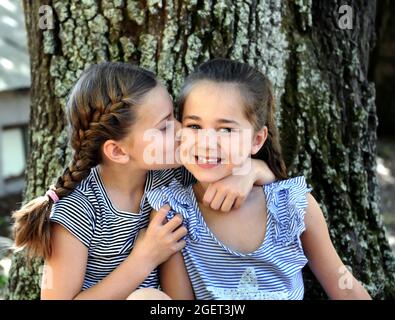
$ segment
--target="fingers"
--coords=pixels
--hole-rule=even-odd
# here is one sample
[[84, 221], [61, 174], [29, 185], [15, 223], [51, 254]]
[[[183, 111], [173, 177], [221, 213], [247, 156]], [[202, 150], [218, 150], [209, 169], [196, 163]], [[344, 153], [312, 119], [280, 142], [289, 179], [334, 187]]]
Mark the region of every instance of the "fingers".
[[[210, 184], [205, 193], [203, 198], [203, 202], [205, 206], [210, 207], [215, 210], [220, 210], [224, 212], [229, 212], [236, 203], [237, 200], [240, 196], [236, 193], [232, 192], [228, 189], [222, 188], [214, 183]], [[239, 199], [239, 205], [244, 202], [244, 198]]]
[[229, 212], [232, 208], [234, 204], [237, 197], [233, 194], [230, 194], [226, 196], [225, 200], [224, 200], [220, 209], [223, 212]]
[[185, 240], [181, 240], [177, 242], [174, 246], [174, 252], [177, 252], [181, 250], [185, 247], [186, 243], [186, 241]]
[[210, 207], [210, 205], [212, 202], [216, 194], [217, 190], [214, 186], [213, 184], [210, 184], [206, 190], [206, 191], [203, 198], [203, 204], [208, 207]]
[[164, 229], [165, 227], [166, 231], [171, 232], [178, 228], [182, 223], [183, 219], [181, 215], [182, 214], [177, 214], [164, 225]]
[[166, 217], [167, 215], [170, 210], [170, 205], [166, 204], [157, 211], [153, 211], [151, 214], [151, 220], [150, 224], [153, 225], [163, 225], [164, 229], [168, 232], [172, 232], [179, 227], [182, 223], [183, 219], [181, 214], [176, 214], [173, 218], [168, 221]]
[[227, 194], [224, 192], [217, 192], [215, 196], [210, 205], [211, 208], [215, 210], [219, 210], [221, 207]]
[[187, 228], [184, 226], [182, 226], [180, 227], [173, 232], [173, 236], [176, 241], [177, 241], [183, 238], [183, 237], [187, 235]]
[[162, 225], [166, 221], [166, 217], [170, 209], [170, 206], [167, 204], [165, 205], [158, 210], [160, 211], [153, 211], [150, 216], [151, 224], [155, 224]]

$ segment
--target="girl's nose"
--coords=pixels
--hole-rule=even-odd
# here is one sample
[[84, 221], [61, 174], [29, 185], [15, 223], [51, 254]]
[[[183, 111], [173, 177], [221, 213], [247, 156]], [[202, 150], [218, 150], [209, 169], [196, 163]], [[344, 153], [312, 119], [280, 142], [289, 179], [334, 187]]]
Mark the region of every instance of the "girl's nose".
[[217, 146], [217, 134], [215, 130], [213, 129], [203, 129], [198, 131], [198, 140], [199, 146], [202, 146], [209, 149], [212, 148], [216, 148]]

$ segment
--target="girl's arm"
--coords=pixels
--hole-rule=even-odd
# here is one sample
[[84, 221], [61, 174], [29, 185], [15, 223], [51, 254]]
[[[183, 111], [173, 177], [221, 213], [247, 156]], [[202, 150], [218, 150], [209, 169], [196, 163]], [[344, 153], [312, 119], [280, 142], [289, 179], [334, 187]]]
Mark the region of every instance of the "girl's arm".
[[273, 173], [264, 161], [255, 159], [249, 159], [251, 166], [244, 169], [238, 173], [229, 176], [209, 185], [203, 197], [203, 203], [208, 207], [210, 207], [215, 210], [220, 210], [224, 212], [228, 212], [233, 208], [239, 208], [244, 202], [254, 185], [259, 185], [268, 184], [274, 182], [276, 178]]
[[45, 263], [41, 293], [41, 299], [58, 299], [62, 300], [81, 299], [125, 299], [151, 272], [151, 266], [145, 262], [143, 257], [140, 258], [132, 253], [123, 263], [104, 279], [96, 285], [84, 291], [81, 290], [85, 275], [88, 253], [88, 248], [61, 225], [54, 223], [51, 231], [53, 236], [52, 245], [53, 254]]
[[309, 261], [309, 266], [326, 292], [330, 299], [372, 299], [360, 283], [354, 277], [349, 270], [345, 267], [337, 253], [331, 241], [325, 219], [321, 210], [318, 204], [312, 195], [308, 192], [307, 196], [308, 204], [305, 215], [305, 221], [306, 229], [302, 235], [301, 238], [305, 254]]
[[181, 252], [177, 252], [159, 267], [161, 287], [165, 293], [175, 300], [194, 300], [195, 298], [192, 286], [186, 269], [183, 257]]
[[178, 215], [165, 224], [163, 222], [168, 211], [168, 207], [160, 210], [150, 223], [146, 231], [141, 232], [131, 253], [118, 267], [100, 282], [88, 289], [81, 291], [86, 269], [88, 254], [88, 248], [61, 225], [53, 222], [51, 232], [52, 255], [46, 260], [41, 291], [41, 299], [125, 299], [148, 277], [152, 270], [174, 253], [180, 251], [185, 244], [185, 240], [178, 240], [187, 234], [185, 227], [179, 227], [183, 220]]

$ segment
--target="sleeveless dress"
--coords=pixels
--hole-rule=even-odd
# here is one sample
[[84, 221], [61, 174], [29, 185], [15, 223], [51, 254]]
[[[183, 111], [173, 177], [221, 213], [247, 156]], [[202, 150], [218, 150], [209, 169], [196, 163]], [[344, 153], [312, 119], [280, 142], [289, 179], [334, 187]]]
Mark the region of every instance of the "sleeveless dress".
[[252, 253], [244, 254], [233, 250], [221, 242], [211, 231], [207, 225], [200, 210], [191, 185], [183, 186], [174, 178], [169, 185], [159, 187], [147, 193], [148, 202], [156, 211], [165, 204], [169, 204], [172, 210], [168, 213], [168, 219], [172, 218], [176, 212], [183, 215], [184, 223], [188, 230], [186, 238], [187, 245], [182, 251], [186, 268], [193, 287], [196, 299], [223, 300], [254, 300], [269, 299], [273, 300], [294, 299], [303, 299], [304, 289], [302, 269], [307, 262], [300, 240], [300, 236], [305, 229], [304, 216], [307, 205], [306, 193], [313, 190], [307, 186], [304, 176], [286, 179], [262, 186], [262, 196], [266, 197], [267, 217], [267, 223], [264, 240], [260, 247]]

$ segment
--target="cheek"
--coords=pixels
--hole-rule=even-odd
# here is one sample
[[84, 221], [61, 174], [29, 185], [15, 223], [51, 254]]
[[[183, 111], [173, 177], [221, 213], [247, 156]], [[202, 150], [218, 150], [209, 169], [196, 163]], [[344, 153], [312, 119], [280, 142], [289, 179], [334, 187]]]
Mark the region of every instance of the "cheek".
[[179, 143], [180, 159], [183, 164], [185, 164], [191, 162], [191, 158], [196, 154], [196, 140], [197, 138], [195, 132], [192, 130], [187, 128], [183, 128], [180, 132]]
[[138, 163], [143, 164], [149, 164], [153, 162], [158, 157], [158, 153], [162, 152], [161, 141], [161, 137], [154, 131], [147, 131], [144, 135], [144, 131], [141, 133], [137, 133], [133, 135], [133, 146], [131, 150], [131, 155]]
[[149, 142], [143, 140], [143, 136], [139, 137], [136, 137], [135, 136], [132, 150], [133, 154], [133, 156], [136, 160], [137, 159], [143, 158], [144, 150], [149, 146]]
[[181, 123], [176, 120], [174, 120], [174, 132], [173, 137], [174, 143], [176, 147], [179, 147], [181, 143], [182, 133], [182, 128]]
[[251, 153], [252, 144], [250, 136], [248, 134], [238, 133], [234, 133], [226, 136], [221, 139], [221, 152], [232, 165], [241, 165]]
[[219, 140], [220, 154], [222, 159], [230, 160], [228, 159], [230, 158], [234, 148], [234, 145], [231, 144], [235, 142], [232, 140], [230, 135], [222, 135], [224, 136], [219, 136]]

